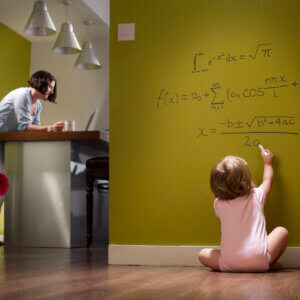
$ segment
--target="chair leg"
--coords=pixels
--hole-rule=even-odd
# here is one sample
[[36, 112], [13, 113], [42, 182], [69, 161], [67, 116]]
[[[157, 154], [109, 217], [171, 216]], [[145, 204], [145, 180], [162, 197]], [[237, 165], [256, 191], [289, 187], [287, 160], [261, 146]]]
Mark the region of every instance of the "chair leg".
[[94, 183], [94, 179], [90, 179], [86, 184], [86, 196], [87, 214], [87, 237], [86, 235], [87, 243], [87, 247], [89, 247], [92, 243], [92, 238], [93, 216], [93, 199]]

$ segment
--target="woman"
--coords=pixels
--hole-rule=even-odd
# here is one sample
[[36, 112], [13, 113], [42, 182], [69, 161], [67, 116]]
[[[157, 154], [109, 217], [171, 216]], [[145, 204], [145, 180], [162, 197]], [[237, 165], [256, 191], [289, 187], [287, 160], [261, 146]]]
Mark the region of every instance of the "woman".
[[42, 109], [42, 105], [40, 99], [47, 100], [55, 103], [57, 87], [55, 76], [45, 71], [38, 71], [32, 75], [29, 81], [29, 87], [24, 87], [13, 90], [4, 97], [0, 103], [0, 132], [15, 132], [52, 131], [63, 131], [64, 123], [63, 121], [57, 122], [49, 126], [40, 126], [40, 114]]

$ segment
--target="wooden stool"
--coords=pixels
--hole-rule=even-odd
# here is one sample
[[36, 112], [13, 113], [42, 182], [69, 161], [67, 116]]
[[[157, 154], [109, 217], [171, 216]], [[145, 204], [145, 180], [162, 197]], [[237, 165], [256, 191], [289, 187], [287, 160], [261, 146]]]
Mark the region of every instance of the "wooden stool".
[[86, 235], [87, 243], [87, 247], [91, 246], [92, 240], [93, 215], [93, 199], [94, 183], [96, 179], [100, 179], [107, 180], [109, 179], [109, 157], [98, 157], [87, 160], [86, 165], [86, 192], [87, 214], [87, 237]]

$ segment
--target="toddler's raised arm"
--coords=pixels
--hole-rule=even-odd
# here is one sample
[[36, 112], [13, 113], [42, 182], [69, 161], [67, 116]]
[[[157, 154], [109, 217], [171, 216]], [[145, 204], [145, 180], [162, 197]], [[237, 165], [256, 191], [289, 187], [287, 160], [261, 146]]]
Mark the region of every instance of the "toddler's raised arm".
[[272, 187], [273, 177], [273, 169], [272, 164], [273, 158], [273, 154], [270, 150], [266, 149], [265, 150], [268, 154], [269, 155], [264, 155], [262, 152], [261, 154], [264, 161], [264, 171], [262, 184], [259, 186], [263, 188], [266, 195], [267, 196], [268, 196], [270, 192]]

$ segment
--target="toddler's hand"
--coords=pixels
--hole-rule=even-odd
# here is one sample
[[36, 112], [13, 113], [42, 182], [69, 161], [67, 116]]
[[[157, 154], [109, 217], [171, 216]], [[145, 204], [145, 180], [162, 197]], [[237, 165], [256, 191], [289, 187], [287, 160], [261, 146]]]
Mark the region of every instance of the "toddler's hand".
[[270, 150], [266, 149], [264, 150], [269, 154], [267, 155], [263, 155], [265, 154], [261, 153], [262, 158], [263, 158], [265, 164], [267, 165], [272, 164], [273, 157], [274, 157], [272, 152]]

